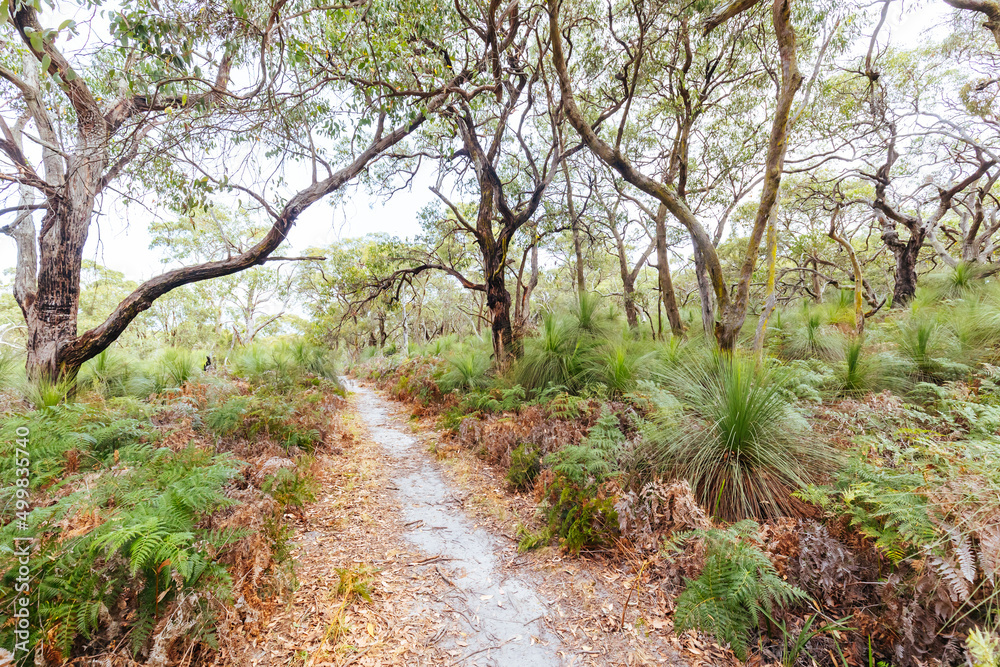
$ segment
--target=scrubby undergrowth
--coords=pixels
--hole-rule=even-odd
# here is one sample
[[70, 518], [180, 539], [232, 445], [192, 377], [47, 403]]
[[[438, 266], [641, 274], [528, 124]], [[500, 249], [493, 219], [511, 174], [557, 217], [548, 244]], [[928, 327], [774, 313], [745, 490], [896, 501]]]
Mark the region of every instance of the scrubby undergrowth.
[[[288, 557], [288, 521], [314, 494], [310, 471], [314, 452], [323, 447], [343, 391], [324, 352], [298, 342], [236, 351], [227, 367], [204, 370], [206, 355], [170, 349], [144, 363], [119, 352], [104, 353], [85, 367], [74, 395], [57, 386], [27, 394], [25, 401], [8, 392], [0, 437], [12, 444], [23, 438], [25, 457], [9, 446], [0, 457], [0, 476], [3, 482], [0, 570], [5, 573], [0, 588], [0, 646], [14, 647], [16, 629], [12, 617], [19, 591], [17, 575], [25, 559], [30, 587], [29, 645], [34, 664], [61, 664], [71, 660], [113, 657], [116, 664], [140, 663], [158, 665], [204, 663], [242, 654], [242, 644], [261, 631], [272, 608], [295, 581]], [[27, 486], [18, 486], [18, 466], [31, 459]], [[28, 543], [30, 556], [21, 560], [15, 547]]]
[[524, 355], [502, 373], [485, 364], [487, 342], [436, 342], [408, 357], [371, 355], [352, 370], [412, 404], [417, 414], [434, 414], [449, 436], [441, 448], [467, 448], [505, 471], [513, 492], [534, 490], [539, 520], [522, 528], [522, 549], [556, 541], [569, 551], [648, 560], [646, 578], [678, 595], [676, 626], [706, 631], [755, 664], [897, 666], [982, 664], [998, 624], [1000, 542], [1000, 373], [997, 369], [1000, 311], [997, 288], [980, 286], [952, 295], [920, 293], [911, 308], [869, 323], [865, 336], [853, 335], [839, 303], [795, 307], [776, 316], [763, 356], [719, 357], [700, 339], [650, 341], [586, 301], [566, 316], [547, 315], [524, 345]]

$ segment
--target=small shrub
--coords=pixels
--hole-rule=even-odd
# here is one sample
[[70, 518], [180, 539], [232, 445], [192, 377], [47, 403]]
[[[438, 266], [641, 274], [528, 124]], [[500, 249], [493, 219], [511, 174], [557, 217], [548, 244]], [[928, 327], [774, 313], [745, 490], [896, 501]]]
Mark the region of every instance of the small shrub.
[[553, 534], [561, 538], [564, 548], [575, 553], [585, 546], [605, 544], [618, 529], [618, 519], [613, 499], [604, 493], [604, 483], [616, 470], [616, 458], [624, 439], [615, 416], [607, 411], [580, 445], [566, 446], [546, 457], [544, 462], [551, 467], [552, 480], [546, 488], [546, 495], [549, 505], [547, 512], [549, 527]]
[[339, 579], [336, 591], [337, 595], [341, 596], [345, 601], [349, 602], [359, 598], [372, 603], [371, 588], [374, 583], [377, 570], [370, 566], [362, 564], [354, 568], [335, 568]]
[[530, 443], [523, 443], [515, 448], [511, 453], [510, 458], [511, 462], [507, 474], [507, 480], [515, 489], [524, 490], [528, 489], [533, 485], [541, 470], [541, 455], [536, 446]]

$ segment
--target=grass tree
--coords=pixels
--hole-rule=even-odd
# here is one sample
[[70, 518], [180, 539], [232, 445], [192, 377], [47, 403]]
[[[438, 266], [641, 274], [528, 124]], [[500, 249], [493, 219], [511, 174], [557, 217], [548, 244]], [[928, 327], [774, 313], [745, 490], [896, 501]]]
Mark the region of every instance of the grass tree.
[[728, 520], [775, 517], [794, 513], [793, 491], [815, 481], [835, 467], [837, 455], [833, 449], [810, 434], [807, 423], [794, 410], [783, 387], [785, 380], [780, 371], [767, 367], [753, 357], [738, 355], [711, 355], [667, 371], [664, 382], [684, 407], [681, 414], [670, 412], [661, 415], [647, 442], [648, 455], [663, 470], [688, 480], [699, 501], [715, 515]]

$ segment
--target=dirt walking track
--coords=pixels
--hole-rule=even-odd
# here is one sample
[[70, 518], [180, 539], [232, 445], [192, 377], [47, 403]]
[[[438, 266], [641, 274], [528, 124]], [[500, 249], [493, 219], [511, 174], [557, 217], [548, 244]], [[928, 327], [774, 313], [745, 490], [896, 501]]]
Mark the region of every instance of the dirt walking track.
[[[318, 500], [307, 506], [292, 539], [297, 582], [296, 591], [278, 606], [261, 636], [254, 638], [243, 665], [403, 665], [533, 667], [592, 665], [726, 665], [693, 635], [678, 639], [669, 629], [669, 600], [654, 590], [644, 591], [625, 564], [569, 559], [554, 548], [528, 555], [518, 554], [510, 520], [527, 514], [527, 498], [506, 507], [507, 495], [495, 473], [468, 460], [439, 462], [429, 450], [439, 435], [432, 430], [411, 427], [402, 405], [385, 399], [368, 387], [351, 382], [349, 399], [341, 417], [342, 446], [318, 456], [315, 471], [319, 481]], [[344, 591], [360, 580], [364, 595]], [[623, 618], [623, 605], [634, 587]]]

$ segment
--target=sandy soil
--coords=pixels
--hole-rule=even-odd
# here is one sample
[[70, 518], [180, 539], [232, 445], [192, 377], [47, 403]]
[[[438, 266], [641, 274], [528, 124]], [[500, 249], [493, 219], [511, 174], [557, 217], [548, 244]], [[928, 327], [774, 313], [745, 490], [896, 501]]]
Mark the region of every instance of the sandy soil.
[[319, 499], [306, 507], [301, 519], [289, 516], [297, 587], [274, 611], [263, 634], [250, 640], [242, 665], [431, 665], [466, 666], [631, 665], [718, 666], [731, 664], [731, 655], [692, 633], [676, 637], [670, 624], [671, 598], [653, 576], [655, 563], [634, 562], [606, 552], [572, 558], [551, 547], [527, 554], [516, 552], [516, 526], [533, 523], [534, 502], [507, 491], [498, 475], [466, 452], [451, 452], [444, 461], [430, 452], [439, 449], [439, 434], [426, 424], [415, 424], [403, 405], [385, 399], [369, 387], [354, 384], [341, 427], [342, 441], [316, 459]]

